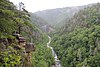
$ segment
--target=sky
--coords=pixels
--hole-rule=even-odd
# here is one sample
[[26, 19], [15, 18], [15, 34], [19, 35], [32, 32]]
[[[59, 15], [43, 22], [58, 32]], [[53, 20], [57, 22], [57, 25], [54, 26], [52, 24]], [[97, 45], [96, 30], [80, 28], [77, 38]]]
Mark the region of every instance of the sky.
[[25, 5], [25, 9], [29, 11], [30, 12], [42, 11], [43, 10], [50, 9], [61, 8], [65, 7], [78, 6], [87, 5], [88, 4], [100, 2], [100, 0], [9, 0], [12, 2], [16, 5], [18, 5], [19, 2], [23, 2]]

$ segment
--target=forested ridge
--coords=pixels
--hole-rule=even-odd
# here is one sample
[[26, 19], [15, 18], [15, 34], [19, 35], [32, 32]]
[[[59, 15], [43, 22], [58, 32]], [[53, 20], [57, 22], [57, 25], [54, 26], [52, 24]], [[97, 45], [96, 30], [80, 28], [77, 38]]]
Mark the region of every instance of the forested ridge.
[[40, 29], [44, 32], [46, 32], [46, 28], [52, 28], [53, 30], [53, 26], [51, 26], [51, 25], [46, 22], [48, 21], [46, 21], [42, 18], [33, 13], [30, 13], [31, 17], [31, 20], [33, 24], [34, 24]]
[[[29, 13], [26, 9], [24, 9], [24, 7], [25, 5], [22, 2], [20, 3], [20, 7], [19, 7], [20, 9], [17, 9], [17, 7], [11, 2], [9, 0], [0, 0], [0, 67], [49, 67], [55, 62], [53, 62], [53, 58], [51, 54], [51, 50], [48, 49], [46, 49], [46, 44], [48, 41], [47, 35], [41, 31], [34, 23], [32, 23], [32, 21], [31, 21], [31, 17]], [[34, 46], [34, 48], [33, 49], [31, 49], [32, 47], [29, 47], [31, 45], [31, 46]], [[25, 46], [21, 46], [25, 44]], [[29, 45], [29, 46], [26, 46], [26, 45]], [[50, 53], [47, 55], [47, 53]], [[23, 42], [23, 43], [20, 43]], [[28, 48], [30, 48], [28, 49]], [[32, 51], [30, 52], [30, 51]], [[30, 55], [30, 54], [32, 54]], [[32, 45], [31, 44], [32, 44]]]
[[[42, 11], [44, 12], [43, 14], [40, 12], [41, 15], [45, 15], [46, 18], [51, 21], [55, 21], [50, 23], [43, 18], [38, 15], [40, 13], [38, 12], [34, 13], [36, 14], [27, 11], [24, 7], [25, 7], [24, 3], [20, 2], [18, 6], [18, 7], [8, 0], [0, 0], [0, 67], [57, 67], [57, 63], [55, 62], [58, 61], [58, 66], [61, 62], [61, 66], [59, 67], [100, 67], [100, 3], [92, 4], [79, 7], [70, 7], [66, 9], [66, 8], [53, 9], [53, 13], [52, 10], [46, 10], [50, 12]], [[55, 57], [52, 52], [55, 52], [54, 55], [57, 54], [57, 56]], [[45, 29], [46, 31], [42, 30]], [[54, 23], [54, 25], [51, 24]], [[50, 46], [49, 47], [49, 48], [46, 47]], [[52, 18], [47, 18], [50, 17]], [[61, 25], [60, 27], [58, 26]], [[49, 37], [50, 39], [47, 38]]]
[[59, 31], [52, 35], [53, 39], [52, 37], [52, 42], [51, 44], [54, 48], [58, 56], [61, 61], [61, 63], [62, 67], [100, 67], [100, 3], [96, 3], [98, 4], [93, 5], [90, 7], [85, 8], [81, 10], [77, 13], [70, 19], [68, 20], [70, 21], [65, 21], [66, 23], [67, 24], [63, 26]]
[[[71, 6], [71, 7], [63, 7], [63, 8], [48, 9], [48, 10], [39, 11], [34, 13], [36, 15], [39, 17], [47, 21], [48, 24], [50, 24], [51, 26], [54, 26], [56, 28], [62, 27], [63, 25], [65, 25], [65, 22], [64, 21], [66, 21], [67, 22], [68, 20], [74, 16], [75, 13], [78, 13], [81, 10], [87, 7], [89, 7], [92, 6], [94, 4], [82, 5], [82, 6]], [[95, 3], [94, 3], [95, 4]]]

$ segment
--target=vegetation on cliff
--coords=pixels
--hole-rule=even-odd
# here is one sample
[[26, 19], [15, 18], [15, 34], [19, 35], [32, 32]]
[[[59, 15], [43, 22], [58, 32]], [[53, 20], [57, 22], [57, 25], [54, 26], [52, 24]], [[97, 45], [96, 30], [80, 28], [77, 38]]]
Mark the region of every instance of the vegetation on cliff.
[[[36, 25], [31, 23], [30, 16], [30, 15], [27, 10], [24, 9], [24, 7], [19, 9], [19, 11], [17, 8], [13, 3], [8, 0], [0, 0], [0, 67], [21, 67], [25, 66], [27, 67], [28, 63], [27, 61], [29, 61], [27, 57], [28, 54], [25, 54], [26, 50], [25, 52], [26, 47], [22, 46], [21, 47], [22, 43], [20, 45], [19, 41], [23, 41], [24, 37], [25, 39], [25, 43], [23, 43], [23, 45], [28, 43], [30, 42], [35, 44], [35, 50], [37, 50], [30, 53], [34, 56], [30, 56], [33, 58], [34, 58], [36, 59], [33, 59], [29, 62], [32, 62], [32, 66], [30, 67], [38, 67], [42, 65], [38, 63], [42, 63], [43, 66], [46, 65], [45, 67], [47, 67], [51, 65], [52, 63], [52, 59], [49, 58], [52, 58], [51, 51], [42, 45], [46, 45], [46, 44], [48, 40], [46, 34], [41, 31]], [[45, 56], [47, 53], [49, 53], [48, 58], [49, 59], [44, 60], [47, 57]], [[18, 36], [19, 37], [17, 37], [13, 35], [16, 32]], [[44, 61], [44, 63], [41, 62], [43, 61], [39, 61], [37, 60], [41, 60], [43, 59]], [[40, 54], [37, 52], [40, 52], [44, 54]], [[37, 57], [42, 57], [40, 58], [36, 58]], [[20, 4], [24, 5], [23, 3]], [[17, 40], [20, 39], [22, 40]], [[40, 49], [41, 51], [38, 50]], [[36, 63], [34, 62], [37, 61]], [[37, 63], [38, 65], [35, 64]], [[39, 54], [36, 54], [37, 53]]]
[[98, 2], [97, 4], [93, 5], [90, 7], [84, 8], [86, 9], [81, 10], [76, 14], [67, 22], [65, 20], [66, 24], [66, 25], [60, 29], [60, 33], [58, 32], [55, 34], [54, 35], [52, 39], [52, 43], [51, 43], [55, 50], [58, 56], [61, 61], [61, 63], [62, 67], [99, 67], [100, 65], [100, 60], [99, 62], [100, 58], [99, 56], [100, 54], [100, 7], [99, 9], [100, 5]]

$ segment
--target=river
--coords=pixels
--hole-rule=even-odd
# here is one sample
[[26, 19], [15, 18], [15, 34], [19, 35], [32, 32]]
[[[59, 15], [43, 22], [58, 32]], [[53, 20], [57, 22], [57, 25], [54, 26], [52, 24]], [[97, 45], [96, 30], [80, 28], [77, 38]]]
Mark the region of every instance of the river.
[[48, 35], [49, 41], [47, 44], [47, 47], [51, 49], [53, 57], [54, 57], [55, 62], [55, 66], [57, 67], [61, 67], [60, 61], [57, 56], [57, 55], [54, 50], [53, 47], [50, 46], [51, 41], [51, 37], [49, 36]]

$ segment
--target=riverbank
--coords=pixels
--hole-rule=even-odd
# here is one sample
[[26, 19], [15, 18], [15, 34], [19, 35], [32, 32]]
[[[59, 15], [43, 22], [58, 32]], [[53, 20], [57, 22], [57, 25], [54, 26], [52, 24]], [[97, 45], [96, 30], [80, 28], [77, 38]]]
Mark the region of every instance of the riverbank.
[[51, 37], [49, 36], [48, 35], [49, 41], [47, 44], [47, 47], [51, 49], [53, 57], [54, 57], [55, 61], [55, 65], [51, 66], [54, 67], [61, 67], [60, 61], [57, 56], [57, 55], [54, 50], [53, 47], [50, 46], [51, 41]]

